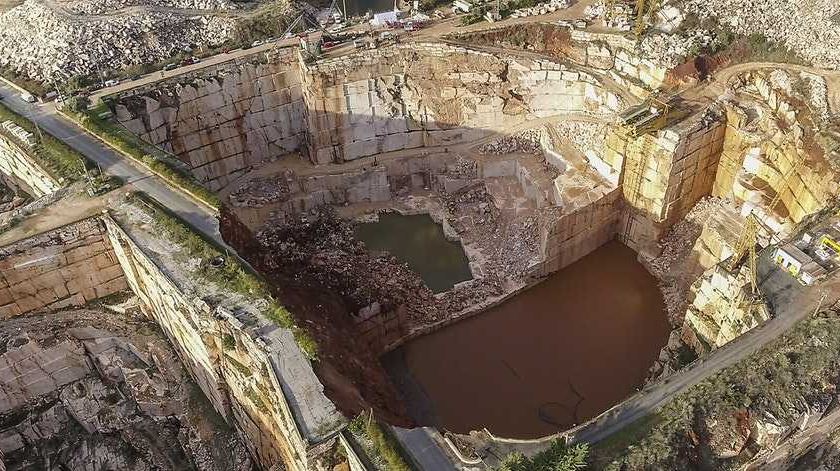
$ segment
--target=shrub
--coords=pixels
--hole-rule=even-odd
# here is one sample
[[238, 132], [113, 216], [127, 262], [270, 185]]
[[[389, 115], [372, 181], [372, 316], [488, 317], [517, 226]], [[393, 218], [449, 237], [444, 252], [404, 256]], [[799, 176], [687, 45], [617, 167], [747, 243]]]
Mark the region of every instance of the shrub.
[[1, 104], [0, 105], [0, 122], [10, 120], [25, 130], [38, 136], [39, 143], [33, 156], [51, 173], [56, 177], [72, 181], [78, 180], [85, 173], [86, 169], [96, 167], [85, 156], [51, 135], [36, 127], [34, 123]]
[[500, 471], [572, 471], [587, 468], [588, 444], [578, 444], [571, 446], [567, 446], [566, 442], [561, 440], [555, 440], [548, 449], [541, 452], [531, 458], [526, 457], [520, 453], [509, 455], [503, 462]]
[[375, 451], [387, 464], [388, 471], [411, 471], [412, 469], [408, 464], [400, 452], [401, 448], [396, 439], [384, 430], [375, 419], [372, 410], [360, 414], [348, 425], [353, 434], [366, 436], [372, 443]]

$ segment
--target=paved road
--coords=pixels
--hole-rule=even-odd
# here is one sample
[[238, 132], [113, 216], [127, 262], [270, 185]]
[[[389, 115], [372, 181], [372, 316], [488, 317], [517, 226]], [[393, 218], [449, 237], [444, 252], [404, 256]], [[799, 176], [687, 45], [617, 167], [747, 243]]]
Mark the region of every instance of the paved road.
[[416, 466], [425, 471], [455, 471], [459, 469], [454, 466], [452, 461], [444, 451], [443, 446], [436, 441], [431, 436], [437, 432], [427, 427], [420, 427], [412, 429], [406, 429], [395, 427], [391, 427], [397, 438], [410, 455]]
[[[182, 75], [209, 67], [238, 60], [252, 55], [267, 52], [276, 47], [281, 48], [299, 45], [299, 39], [295, 37], [264, 44], [259, 46], [246, 49], [239, 49], [206, 58], [195, 64], [185, 65], [169, 71], [157, 71], [142, 76], [135, 80], [125, 80], [117, 85], [95, 91], [90, 97], [92, 104], [97, 104], [103, 97], [117, 93], [123, 92], [146, 85], [153, 84], [162, 80]], [[320, 39], [321, 33], [317, 32], [309, 36], [310, 41], [316, 41]]]
[[208, 236], [225, 246], [219, 233], [218, 221], [216, 215], [179, 192], [170, 188], [165, 182], [89, 135], [76, 125], [56, 113], [52, 104], [33, 105], [19, 99], [17, 91], [3, 83], [0, 83], [0, 93], [4, 98], [1, 103], [35, 122], [44, 130], [64, 142], [100, 165], [103, 172], [119, 177], [138, 190], [145, 192]]

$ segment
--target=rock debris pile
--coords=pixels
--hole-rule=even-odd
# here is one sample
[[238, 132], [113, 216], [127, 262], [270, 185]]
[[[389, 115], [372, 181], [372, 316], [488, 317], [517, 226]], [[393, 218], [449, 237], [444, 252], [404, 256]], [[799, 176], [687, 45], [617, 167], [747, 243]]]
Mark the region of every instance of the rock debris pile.
[[115, 469], [131, 471], [172, 470], [219, 471], [245, 471], [253, 468], [248, 453], [234, 430], [226, 426], [218, 427], [223, 421], [180, 365], [179, 359], [155, 324], [132, 312], [118, 315], [90, 309], [21, 316], [6, 320], [0, 328], [1, 362], [5, 372], [0, 378], [0, 442], [4, 453], [3, 462], [11, 469], [65, 469], [82, 470]]
[[513, 18], [542, 15], [554, 12], [560, 9], [564, 9], [569, 7], [571, 3], [570, 0], [550, 0], [547, 2], [538, 4], [532, 7], [518, 9], [513, 11], [510, 16]]
[[147, 7], [150, 9], [160, 8], [165, 9], [204, 10], [235, 10], [240, 8], [240, 5], [235, 2], [226, 0], [84, 0], [82, 1], [77, 1], [62, 3], [62, 7], [74, 13], [82, 15], [96, 15], [108, 13], [131, 7]]
[[261, 207], [269, 204], [288, 200], [291, 190], [289, 183], [291, 178], [291, 171], [287, 175], [270, 178], [258, 177], [249, 180], [234, 191], [229, 198], [232, 206], [237, 207]]
[[686, 264], [690, 262], [692, 250], [704, 226], [715, 211], [719, 211], [724, 202], [715, 198], [704, 198], [695, 205], [682, 221], [675, 224], [659, 243], [661, 250], [659, 256], [649, 262], [648, 266], [651, 272], [659, 281], [671, 325], [681, 325], [685, 314], [687, 289], [695, 279], [697, 274], [690, 273]]
[[590, 151], [593, 151], [600, 156], [602, 152], [605, 140], [607, 128], [605, 124], [601, 123], [581, 121], [561, 121], [552, 125], [557, 132], [558, 136], [571, 142], [574, 147], [584, 154]]
[[541, 153], [540, 139], [542, 135], [542, 131], [538, 129], [530, 129], [512, 136], [506, 136], [482, 145], [478, 149], [479, 153], [487, 155], [502, 155], [521, 152], [537, 155]]
[[[161, 62], [201, 44], [217, 46], [234, 37], [238, 19], [228, 14], [212, 14], [207, 10], [175, 10], [164, 7], [135, 7], [118, 11], [124, 4], [101, 0], [90, 3], [74, 3], [72, 8], [79, 11], [92, 12], [109, 11], [106, 15], [78, 14], [48, 2], [28, 1], [0, 15], [0, 67], [11, 68], [19, 74], [41, 81], [64, 80], [73, 76], [94, 74], [101, 70], [118, 70], [134, 65]], [[204, 8], [222, 8], [221, 13], [229, 8], [223, 0], [187, 0], [181, 5]]]
[[723, 26], [739, 34], [747, 36], [756, 33], [762, 34], [772, 41], [781, 43], [816, 66], [834, 69], [840, 68], [840, 49], [836, 48], [840, 41], [840, 27], [836, 15], [840, 14], [840, 9], [836, 0], [811, 0], [805, 5], [799, 0], [685, 0], [683, 7], [685, 11], [696, 15], [702, 19], [713, 17], [720, 19]]

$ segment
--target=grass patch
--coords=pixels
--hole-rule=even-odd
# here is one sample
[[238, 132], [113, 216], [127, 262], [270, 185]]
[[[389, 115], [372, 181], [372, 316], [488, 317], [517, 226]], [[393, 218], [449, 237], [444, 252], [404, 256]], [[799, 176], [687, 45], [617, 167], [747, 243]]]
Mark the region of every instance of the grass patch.
[[220, 206], [220, 201], [216, 194], [203, 186], [187, 171], [178, 166], [180, 161], [175, 156], [171, 155], [144, 141], [124, 128], [105, 118], [100, 118], [99, 115], [104, 109], [97, 108], [84, 113], [78, 113], [74, 115], [85, 129], [94, 134], [113, 147], [150, 167], [155, 172], [161, 175], [180, 188], [188, 192], [207, 205], [217, 210]]
[[354, 435], [363, 437], [370, 441], [373, 447], [373, 451], [386, 465], [387, 471], [410, 471], [413, 469], [405, 458], [402, 453], [402, 448], [394, 437], [380, 426], [373, 416], [372, 411], [362, 413], [349, 423], [349, 429]]
[[[292, 330], [296, 341], [306, 356], [311, 360], [317, 360], [317, 344], [310, 334], [304, 329], [296, 325], [290, 312], [272, 298], [268, 285], [237, 258], [229, 255], [213, 241], [202, 236], [200, 232], [162, 206], [153, 199], [142, 193], [135, 193], [133, 197], [141, 201], [154, 220], [157, 227], [172, 241], [182, 246], [191, 257], [202, 260], [201, 266], [194, 274], [207, 281], [241, 294], [249, 298], [264, 298], [270, 303], [264, 313], [267, 317], [282, 327]], [[219, 268], [210, 267], [208, 261], [220, 258], [226, 262]]]
[[76, 151], [51, 135], [42, 130], [37, 129], [33, 122], [0, 103], [0, 122], [11, 121], [27, 131], [35, 135], [38, 139], [38, 143], [35, 147], [33, 156], [54, 178], [66, 180], [72, 182], [80, 179], [85, 173], [87, 169], [96, 167], [84, 155]]
[[564, 440], [554, 440], [549, 448], [530, 458], [520, 453], [510, 454], [503, 462], [498, 471], [572, 471], [585, 469], [587, 465], [587, 458], [589, 451], [589, 444], [576, 444], [569, 447]]
[[10, 81], [29, 92], [33, 95], [39, 97], [44, 97], [49, 92], [54, 90], [54, 86], [40, 82], [19, 74], [13, 69], [9, 67], [4, 68], [0, 68], [0, 75]]

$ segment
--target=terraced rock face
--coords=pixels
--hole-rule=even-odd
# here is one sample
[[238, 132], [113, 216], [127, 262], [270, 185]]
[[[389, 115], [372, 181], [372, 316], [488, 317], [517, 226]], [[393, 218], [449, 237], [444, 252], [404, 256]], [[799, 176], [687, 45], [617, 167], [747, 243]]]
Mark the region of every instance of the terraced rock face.
[[253, 62], [214, 68], [199, 77], [166, 82], [154, 90], [123, 99], [114, 107], [118, 121], [142, 138], [175, 154], [189, 166], [197, 179], [213, 190], [220, 189], [253, 166], [271, 158], [299, 149], [303, 140], [305, 109], [294, 51], [287, 48], [268, 63]]
[[504, 130], [528, 120], [568, 113], [600, 115], [612, 113], [620, 108], [621, 100], [595, 77], [552, 61], [501, 57], [449, 45], [421, 43], [391, 47], [316, 63], [305, 70], [304, 88], [308, 109], [309, 157], [314, 163], [343, 162], [380, 153], [425, 147], [444, 146], [475, 140], [491, 132]]
[[0, 380], [0, 437], [5, 465], [12, 469], [116, 469], [136, 471], [161, 470], [243, 471], [252, 469], [247, 450], [236, 434], [213, 409], [181, 366], [178, 357], [158, 327], [137, 312], [116, 315], [96, 308], [20, 316], [6, 321], [0, 328], [1, 361], [5, 372]]
[[213, 190], [222, 188], [256, 164], [300, 149], [314, 164], [339, 163], [386, 152], [453, 145], [475, 139], [535, 119], [570, 113], [603, 116], [614, 112], [622, 107], [622, 99], [594, 76], [548, 60], [505, 58], [442, 44], [414, 44], [389, 47], [307, 65], [299, 63], [293, 50], [285, 49], [262, 64], [255, 59], [243, 65], [232, 64], [206, 69], [196, 76], [165, 82], [156, 88], [120, 98], [114, 108], [118, 121], [146, 140], [174, 152], [191, 167], [195, 176]]

